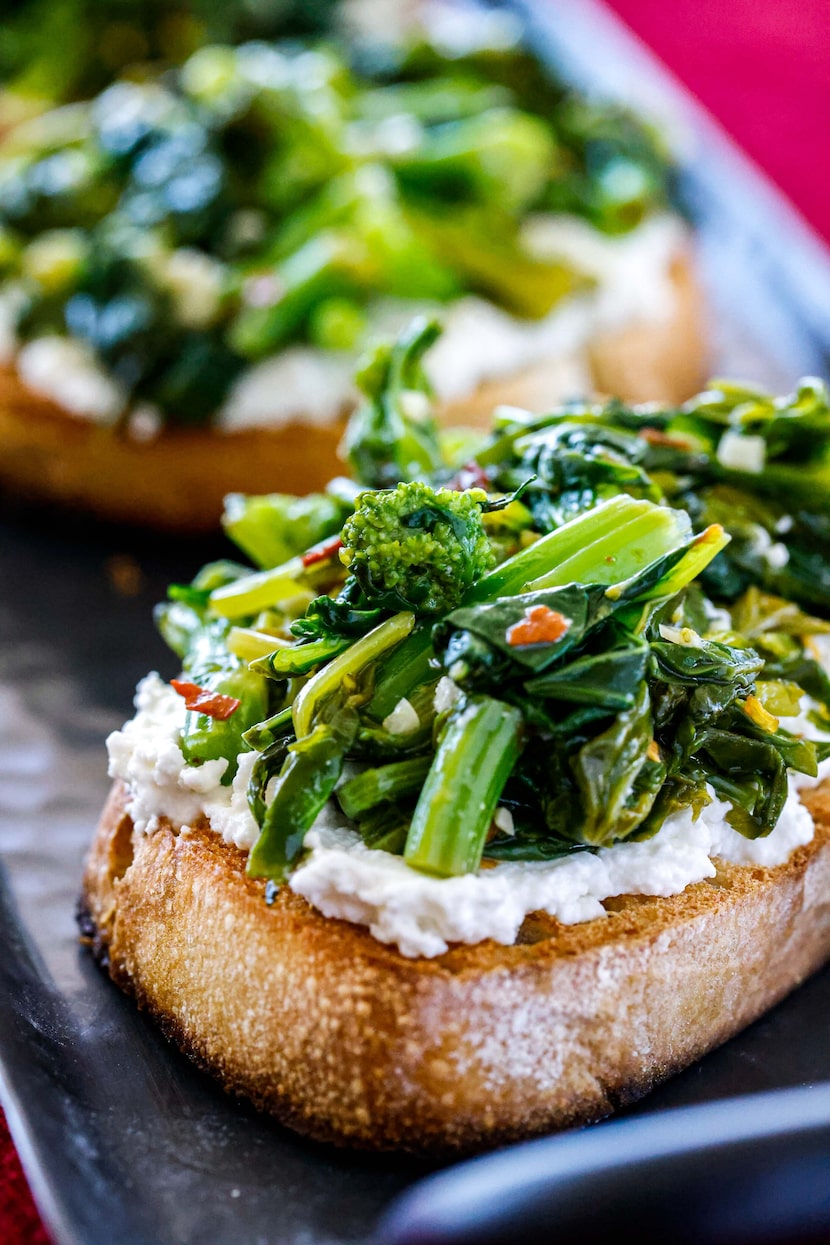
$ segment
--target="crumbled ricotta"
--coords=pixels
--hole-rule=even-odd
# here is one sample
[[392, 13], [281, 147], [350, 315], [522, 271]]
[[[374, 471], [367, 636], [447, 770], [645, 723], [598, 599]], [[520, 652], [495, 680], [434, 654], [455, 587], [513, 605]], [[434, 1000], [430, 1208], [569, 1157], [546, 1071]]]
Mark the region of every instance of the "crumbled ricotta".
[[[809, 714], [820, 707], [811, 697], [803, 696], [801, 702], [799, 715], [779, 718], [780, 727], [792, 734], [812, 741], [823, 742], [830, 740], [830, 730], [824, 731], [810, 719]], [[818, 763], [816, 777], [795, 772], [790, 775], [790, 784], [799, 790], [813, 788], [830, 776], [830, 758]], [[816, 648], [818, 658], [826, 668], [830, 665], [830, 636], [813, 636], [810, 642]]]
[[814, 836], [815, 827], [811, 814], [798, 798], [798, 791], [803, 784], [796, 780], [806, 778], [807, 783], [820, 781], [810, 779], [803, 775], [790, 775], [788, 797], [774, 830], [770, 835], [753, 840], [746, 837], [731, 827], [725, 820], [713, 827], [711, 853], [733, 864], [771, 867], [785, 862], [796, 848], [810, 842]]
[[[674, 306], [674, 291], [670, 276], [671, 264], [683, 247], [685, 237], [677, 219], [666, 214], [652, 216], [634, 230], [622, 235], [610, 235], [594, 228], [582, 218], [557, 213], [532, 215], [522, 226], [522, 241], [529, 254], [538, 260], [549, 261], [560, 260], [595, 280], [599, 291], [597, 313], [602, 328], [611, 328], [630, 318], [652, 321], [667, 318]], [[652, 285], [644, 289], [643, 276], [647, 271]]]
[[773, 542], [772, 538], [766, 530], [758, 525], [754, 525], [751, 540], [751, 549], [754, 554], [765, 561], [773, 569], [781, 569], [788, 564], [790, 556], [787, 546], [781, 542]]
[[201, 330], [211, 325], [217, 317], [226, 280], [227, 271], [224, 265], [198, 249], [182, 247], [173, 251], [160, 274], [162, 281], [173, 297], [178, 318], [185, 327]]
[[763, 556], [770, 567], [774, 569], [781, 569], [788, 564], [790, 556], [787, 546], [781, 542], [774, 542], [769, 545], [764, 552]]
[[219, 416], [219, 425], [224, 431], [231, 432], [249, 428], [275, 427], [297, 420], [312, 424], [330, 423], [355, 400], [351, 376], [354, 361], [348, 356], [339, 357], [310, 347], [296, 346], [264, 360], [244, 372], [231, 388]]
[[177, 826], [189, 824], [203, 815], [209, 819], [213, 829], [227, 841], [241, 848], [251, 849], [260, 832], [247, 804], [247, 785], [257, 754], [253, 752], [240, 755], [237, 772], [231, 785], [223, 787], [221, 780], [228, 763], [223, 759], [207, 761], [198, 766], [187, 764], [178, 744], [186, 712], [183, 699], [155, 672], [140, 681], [135, 698], [136, 714], [120, 731], [112, 732], [107, 740], [110, 776], [124, 781], [128, 790], [128, 811], [139, 833], [152, 831], [159, 817], [167, 817]]
[[383, 721], [383, 728], [392, 735], [407, 735], [419, 729], [420, 725], [420, 719], [417, 712], [408, 699], [402, 698], [391, 713]]
[[750, 434], [745, 435], [728, 429], [723, 435], [719, 443], [716, 456], [721, 465], [729, 469], [741, 470], [759, 475], [764, 470], [766, 455], [766, 444], [763, 437]]
[[433, 703], [436, 714], [441, 714], [449, 711], [461, 697], [461, 689], [452, 679], [446, 676], [442, 676], [436, 685]]
[[32, 391], [50, 399], [74, 416], [102, 424], [113, 423], [126, 407], [126, 392], [112, 379], [98, 362], [91, 347], [78, 339], [56, 336], [46, 336], [32, 340], [21, 347], [17, 357], [17, 368], [22, 381]]

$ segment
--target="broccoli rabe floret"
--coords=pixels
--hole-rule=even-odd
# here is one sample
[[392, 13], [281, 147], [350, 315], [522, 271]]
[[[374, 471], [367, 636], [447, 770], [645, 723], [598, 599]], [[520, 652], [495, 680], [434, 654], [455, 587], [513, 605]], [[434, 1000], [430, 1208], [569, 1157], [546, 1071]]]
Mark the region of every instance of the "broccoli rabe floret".
[[361, 494], [356, 510], [343, 527], [341, 559], [358, 581], [369, 603], [395, 609], [410, 609], [423, 614], [437, 614], [453, 609], [472, 585], [494, 565], [495, 557], [482, 522], [482, 508], [487, 502], [487, 494], [479, 488], [458, 493], [447, 489], [435, 490], [420, 481], [399, 484], [396, 488]]
[[418, 316], [393, 344], [382, 343], [366, 356], [356, 376], [356, 382], [367, 400], [356, 408], [349, 422], [344, 439], [343, 450], [357, 481], [366, 487], [379, 489], [393, 486], [400, 481], [428, 475], [443, 464], [430, 398], [430, 391], [421, 364], [422, 357], [441, 333], [437, 322]]

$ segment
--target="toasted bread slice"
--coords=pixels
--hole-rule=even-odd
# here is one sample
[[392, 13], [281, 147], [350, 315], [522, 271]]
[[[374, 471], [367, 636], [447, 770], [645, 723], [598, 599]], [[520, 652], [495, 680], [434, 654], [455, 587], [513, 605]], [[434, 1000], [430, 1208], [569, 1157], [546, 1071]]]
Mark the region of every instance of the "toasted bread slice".
[[151, 834], [134, 833], [122, 786], [116, 783], [101, 819], [84, 880], [82, 926], [112, 978], [155, 1016], [168, 1036], [193, 1060], [219, 1077], [227, 1090], [245, 1096], [293, 1128], [314, 1138], [358, 1147], [453, 1153], [473, 1150], [596, 1119], [639, 1096], [740, 1030], [794, 988], [830, 956], [830, 789], [806, 796], [818, 824], [815, 839], [777, 868], [724, 865], [716, 876], [671, 898], [628, 897], [608, 902], [609, 916], [569, 927], [539, 913], [527, 918], [515, 945], [456, 946], [437, 959], [409, 960], [356, 925], [324, 917], [285, 886], [268, 906], [263, 882], [246, 877], [244, 853], [225, 844], [205, 823], [178, 830], [165, 820]]
[[29, 391], [13, 371], [0, 369], [0, 485], [17, 496], [63, 505], [107, 520], [187, 533], [210, 531], [218, 527], [225, 495], [235, 491], [258, 493], [282, 491], [300, 494], [319, 489], [343, 468], [335, 453], [345, 425], [345, 416], [333, 423], [312, 426], [296, 423], [224, 434], [214, 429], [167, 429], [151, 441], [135, 441], [127, 433], [72, 416], [52, 402]]
[[[139, 441], [122, 432], [75, 417], [26, 388], [13, 370], [0, 368], [0, 487], [35, 500], [54, 502], [106, 519], [183, 532], [210, 531], [218, 526], [225, 495], [238, 490], [253, 494], [280, 491], [300, 494], [321, 488], [343, 468], [336, 453], [345, 425], [346, 412], [329, 424], [290, 423], [274, 427], [227, 432], [214, 428], [165, 430], [153, 441]], [[677, 300], [674, 314], [667, 320], [636, 325], [599, 337], [590, 350], [594, 381], [600, 390], [632, 399], [682, 400], [697, 389], [706, 374], [700, 296], [688, 257], [679, 255], [672, 271]], [[481, 386], [472, 396], [447, 405], [440, 415], [446, 423], [466, 422], [489, 427], [492, 408], [501, 401], [541, 408], [562, 397], [561, 361], [553, 360], [533, 370]]]

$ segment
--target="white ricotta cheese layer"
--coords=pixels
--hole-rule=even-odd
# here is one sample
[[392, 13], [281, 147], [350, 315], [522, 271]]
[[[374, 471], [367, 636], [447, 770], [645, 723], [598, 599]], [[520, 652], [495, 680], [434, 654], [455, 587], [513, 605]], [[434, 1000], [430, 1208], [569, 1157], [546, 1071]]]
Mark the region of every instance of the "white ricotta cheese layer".
[[[787, 860], [795, 848], [813, 839], [814, 820], [798, 798], [798, 789], [830, 775], [830, 761], [822, 763], [818, 779], [791, 776], [789, 797], [775, 830], [765, 838], [750, 841], [731, 828], [726, 820], [730, 805], [714, 797], [695, 821], [688, 809], [669, 817], [657, 835], [643, 843], [622, 843], [596, 853], [582, 852], [551, 862], [504, 862], [474, 875], [438, 880], [409, 868], [400, 857], [367, 848], [332, 803], [325, 809], [306, 837], [307, 857], [291, 878], [290, 886], [326, 915], [366, 925], [378, 940], [397, 945], [405, 956], [441, 955], [452, 942], [474, 943], [489, 938], [510, 945], [527, 913], [543, 910], [569, 925], [604, 915], [603, 900], [625, 893], [670, 896], [715, 873], [714, 858], [737, 864], [774, 866]], [[128, 810], [140, 832], [152, 832], [160, 815], [185, 826], [204, 814], [225, 841], [250, 850], [259, 833], [246, 801], [246, 788], [256, 753], [242, 754], [232, 785], [220, 785], [227, 764], [223, 759], [192, 767], [186, 763], [177, 742], [185, 714], [184, 701], [155, 673], [142, 680], [136, 695], [136, 717], [109, 737], [110, 775], [125, 781], [129, 795]], [[792, 731], [814, 738], [821, 734], [805, 715], [782, 721]]]
[[22, 346], [17, 357], [17, 366], [21, 379], [30, 390], [51, 400], [75, 417], [99, 424], [109, 424], [115, 421], [125, 408], [128, 396], [98, 362], [91, 347], [77, 339], [58, 336], [39, 337]]
[[607, 915], [601, 901], [622, 894], [669, 896], [680, 893], [687, 885], [715, 875], [714, 856], [737, 863], [777, 864], [785, 861], [796, 847], [811, 840], [814, 832], [812, 817], [792, 790], [775, 830], [766, 839], [749, 841], [732, 829], [725, 820], [731, 805], [714, 798], [695, 821], [689, 809], [669, 817], [657, 835], [643, 842], [622, 843], [595, 853], [581, 852], [551, 862], [503, 862], [478, 874], [438, 880], [409, 868], [400, 857], [366, 848], [356, 833], [329, 819], [317, 822], [305, 839], [312, 852], [292, 876], [290, 886], [326, 915], [364, 924], [382, 942], [396, 944], [404, 956], [436, 956], [447, 950], [450, 942], [476, 943], [488, 938], [507, 945], [512, 944], [527, 913], [546, 912], [568, 925]]
[[257, 754], [253, 752], [242, 754], [232, 784], [225, 786], [220, 783], [228, 764], [224, 759], [207, 761], [197, 767], [186, 763], [178, 743], [186, 712], [184, 701], [157, 673], [151, 673], [140, 682], [135, 698], [136, 714], [121, 730], [111, 733], [107, 740], [110, 776], [125, 781], [128, 793], [128, 811], [138, 831], [142, 833], [152, 831], [159, 817], [165, 816], [178, 826], [187, 825], [204, 815], [225, 841], [249, 850], [260, 832], [247, 804], [247, 785]]

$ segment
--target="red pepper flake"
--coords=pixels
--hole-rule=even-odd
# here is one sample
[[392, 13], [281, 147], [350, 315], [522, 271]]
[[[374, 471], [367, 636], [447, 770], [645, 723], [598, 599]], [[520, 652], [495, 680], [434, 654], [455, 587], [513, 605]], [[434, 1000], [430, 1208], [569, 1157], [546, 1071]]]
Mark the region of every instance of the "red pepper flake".
[[312, 549], [302, 556], [301, 560], [303, 567], [308, 567], [329, 559], [343, 547], [343, 543], [339, 536], [329, 541], [325, 544]]
[[640, 430], [638, 434], [641, 439], [654, 446], [662, 446], [682, 450], [689, 450], [693, 448], [692, 442], [682, 436], [670, 435], [659, 429], [651, 427], [645, 427]]
[[485, 470], [476, 461], [472, 460], [459, 468], [455, 474], [448, 482], [446, 486], [450, 491], [464, 491], [474, 488], [480, 488], [488, 492], [490, 485], [490, 480]]
[[236, 698], [204, 688], [194, 683], [173, 679], [170, 684], [176, 692], [184, 698], [186, 708], [206, 715], [218, 720], [226, 720], [239, 708], [241, 701]]
[[507, 642], [512, 646], [521, 646], [557, 642], [569, 629], [572, 622], [560, 613], [542, 604], [526, 609], [524, 618], [510, 627], [506, 633]]

